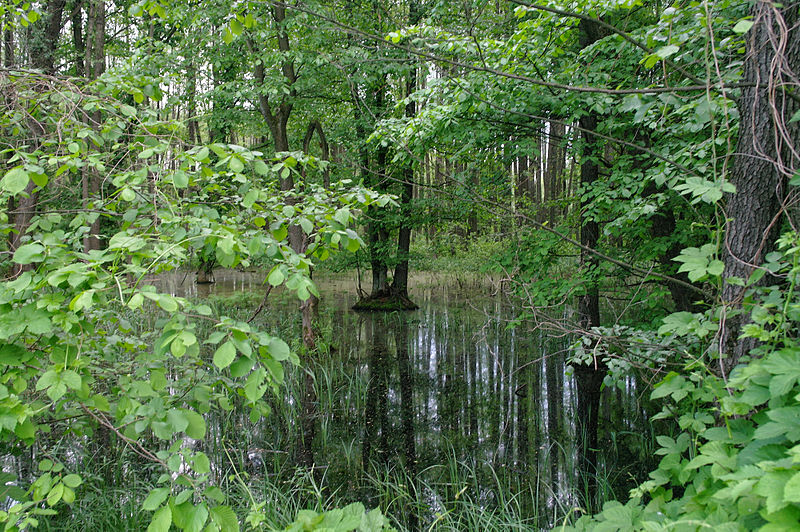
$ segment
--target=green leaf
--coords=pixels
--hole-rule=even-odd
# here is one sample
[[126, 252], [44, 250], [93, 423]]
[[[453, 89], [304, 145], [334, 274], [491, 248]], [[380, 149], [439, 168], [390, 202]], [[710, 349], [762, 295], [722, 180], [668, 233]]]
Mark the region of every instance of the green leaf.
[[164, 487], [162, 488], [158, 488], [151, 490], [143, 502], [141, 507], [146, 511], [155, 511], [166, 499], [170, 492], [170, 487]]
[[287, 343], [282, 340], [277, 338], [273, 338], [269, 343], [268, 348], [270, 354], [273, 359], [277, 361], [282, 361], [288, 359], [290, 356], [291, 351]]
[[285, 280], [285, 276], [280, 265], [276, 265], [272, 270], [268, 276], [267, 280], [269, 284], [275, 287], [279, 286]]
[[82, 380], [80, 376], [75, 371], [71, 370], [66, 370], [61, 373], [60, 380], [70, 388], [74, 390], [79, 390], [82, 385]]
[[198, 451], [193, 458], [193, 468], [196, 473], [201, 474], [205, 474], [210, 472], [210, 463], [209, 459], [206, 454]]
[[172, 512], [168, 506], [163, 506], [156, 511], [147, 529], [147, 532], [168, 532], [172, 523]]
[[170, 426], [174, 432], [182, 432], [188, 427], [189, 423], [184, 411], [178, 409], [172, 408], [167, 413], [167, 421]]
[[56, 505], [62, 498], [64, 491], [65, 485], [59, 482], [52, 488], [48, 494], [47, 499], [47, 504], [52, 507]]
[[179, 170], [174, 173], [172, 181], [175, 187], [178, 188], [186, 188], [189, 183], [189, 176], [184, 172]]
[[787, 482], [784, 488], [784, 499], [791, 502], [800, 503], [800, 472], [793, 475]]
[[175, 298], [168, 294], [160, 294], [157, 300], [158, 305], [163, 309], [168, 312], [172, 313], [178, 310], [179, 306]]
[[741, 35], [747, 32], [751, 29], [754, 24], [754, 21], [750, 20], [743, 19], [739, 21], [734, 25], [733, 30], [736, 33]]
[[13, 259], [15, 263], [23, 265], [44, 260], [45, 256], [45, 247], [38, 243], [30, 243], [19, 247], [14, 254]]
[[244, 163], [239, 157], [235, 156], [231, 156], [229, 163], [230, 170], [236, 173], [241, 173], [244, 169]]
[[129, 188], [125, 186], [120, 192], [120, 197], [123, 201], [130, 202], [134, 201], [136, 197], [135, 192]]
[[242, 205], [246, 208], [251, 208], [258, 198], [258, 193], [256, 189], [252, 189], [247, 192], [242, 200]]
[[[253, 164], [256, 173], [262, 176], [266, 176], [270, 174], [269, 168], [264, 162], [264, 161], [260, 159], [256, 159]], [[212, 511], [213, 513], [213, 508]]]
[[679, 51], [679, 47], [674, 45], [669, 45], [662, 47], [656, 51], [656, 55], [661, 58], [665, 59], [673, 55]]
[[258, 368], [249, 375], [244, 387], [245, 396], [249, 401], [254, 402], [261, 398], [264, 394], [266, 390], [264, 383], [266, 372], [263, 368]]
[[314, 228], [312, 222], [306, 218], [299, 218], [298, 222], [300, 226], [307, 235], [311, 234]]
[[205, 438], [206, 428], [206, 423], [203, 417], [196, 412], [187, 409], [183, 409], [184, 415], [188, 421], [188, 425], [185, 431], [186, 435], [193, 439], [199, 440]]
[[186, 527], [183, 529], [187, 532], [200, 532], [208, 518], [209, 513], [205, 503], [201, 503], [196, 506], [194, 506], [187, 512]]
[[76, 474], [68, 474], [62, 478], [62, 482], [69, 488], [76, 488], [83, 482], [80, 476]]
[[657, 54], [650, 54], [643, 60], [644, 66], [647, 70], [651, 68], [658, 62], [660, 58]]
[[213, 362], [218, 368], [223, 369], [229, 366], [234, 360], [236, 353], [235, 347], [232, 341], [228, 340], [216, 350], [213, 356]]
[[243, 27], [241, 23], [235, 18], [233, 18], [230, 23], [230, 28], [232, 33], [237, 36], [241, 34], [244, 28]]
[[210, 509], [210, 515], [213, 521], [219, 528], [221, 532], [239, 532], [240, 529], [237, 517], [233, 509], [228, 506], [218, 506]]

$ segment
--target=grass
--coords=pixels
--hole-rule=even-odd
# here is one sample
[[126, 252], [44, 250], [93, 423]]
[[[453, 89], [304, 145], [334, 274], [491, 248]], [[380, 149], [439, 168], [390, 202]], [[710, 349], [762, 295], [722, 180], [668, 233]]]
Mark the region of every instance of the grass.
[[[313, 360], [304, 360], [305, 368], [287, 367], [285, 383], [278, 397], [270, 397], [271, 418], [252, 424], [245, 411], [212, 411], [208, 418], [209, 434], [201, 449], [209, 456], [217, 482], [231, 495], [230, 501], [242, 521], [254, 506], [261, 505], [266, 527], [281, 529], [293, 520], [300, 509], [322, 511], [360, 501], [370, 508], [379, 507], [398, 530], [489, 531], [540, 530], [580, 516], [579, 508], [591, 497], [587, 490], [574, 485], [572, 494], [562, 499], [563, 491], [548, 483], [548, 466], [540, 467], [535, 461], [526, 472], [486, 461], [467, 461], [459, 458], [457, 442], [430, 463], [420, 463], [417, 476], [400, 467], [400, 459], [391, 457], [384, 463], [361, 464], [361, 435], [332, 434], [335, 427], [352, 426], [358, 416], [363, 416], [369, 385], [369, 372], [366, 359], [353, 359], [353, 353], [335, 353], [341, 326], [365, 343], [360, 327], [363, 319], [351, 313], [339, 314], [322, 311], [319, 318], [319, 351]], [[92, 478], [80, 491], [73, 508], [43, 522], [41, 530], [146, 530], [151, 514], [138, 509], [158, 475], [122, 448], [108, 466], [114, 470], [105, 475], [114, 485], [105, 485], [100, 477]], [[297, 467], [293, 453], [300, 435], [299, 401], [306, 371], [313, 371], [317, 403], [317, 452], [324, 466], [311, 471]], [[299, 315], [293, 301], [276, 297], [258, 319], [262, 327], [286, 339], [299, 338]], [[208, 302], [221, 312], [237, 319], [248, 319], [262, 296], [244, 294], [211, 298]], [[601, 498], [613, 496], [618, 473], [600, 472], [596, 480]], [[563, 475], [572, 478], [577, 475], [568, 458], [569, 449], [553, 449], [567, 465]], [[620, 432], [613, 448], [624, 447], [622, 439], [636, 439], [636, 433]], [[417, 450], [418, 456], [431, 456], [430, 448]], [[144, 329], [155, 325], [150, 321], [135, 324]], [[81, 468], [88, 471], [91, 466], [85, 457]], [[450, 318], [456, 320], [457, 309], [451, 309]]]

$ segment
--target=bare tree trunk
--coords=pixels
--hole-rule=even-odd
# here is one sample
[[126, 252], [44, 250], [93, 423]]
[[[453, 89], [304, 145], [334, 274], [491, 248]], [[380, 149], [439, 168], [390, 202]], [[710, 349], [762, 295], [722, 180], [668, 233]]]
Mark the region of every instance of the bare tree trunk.
[[193, 58], [189, 63], [187, 69], [187, 95], [188, 99], [187, 108], [187, 123], [189, 143], [193, 145], [197, 145], [201, 143], [199, 127], [197, 119], [197, 103], [196, 99], [197, 87], [197, 67]]
[[565, 129], [564, 123], [559, 121], [554, 121], [549, 123], [549, 133], [546, 139], [547, 151], [546, 163], [544, 173], [544, 199], [547, 204], [547, 218], [552, 227], [556, 222], [557, 214], [558, 210], [555, 204], [560, 197], [558, 183], [562, 176], [564, 168], [565, 150], [563, 144]]

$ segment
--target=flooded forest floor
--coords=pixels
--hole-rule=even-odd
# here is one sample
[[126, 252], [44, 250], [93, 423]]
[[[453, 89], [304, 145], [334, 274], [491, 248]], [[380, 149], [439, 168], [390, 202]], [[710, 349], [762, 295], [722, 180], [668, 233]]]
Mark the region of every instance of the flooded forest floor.
[[[315, 278], [321, 294], [316, 321], [318, 350], [311, 356], [301, 356], [301, 366], [285, 365], [286, 385], [268, 400], [270, 415], [253, 423], [244, 407], [214, 410], [205, 415], [210, 432], [202, 450], [211, 460], [213, 474], [242, 493], [242, 501], [264, 502], [279, 529], [301, 508], [328, 509], [357, 501], [382, 510], [399, 530], [535, 530], [548, 528], [600, 501], [626, 496], [652, 468], [654, 459], [650, 413], [633, 376], [620, 387], [603, 389], [599, 416], [597, 468], [590, 480], [577, 469], [580, 434], [576, 434], [576, 384], [566, 360], [573, 338], [545, 334], [532, 324], [518, 320], [519, 308], [490, 277], [423, 274], [412, 276], [410, 296], [420, 308], [403, 312], [353, 312], [358, 296], [355, 274], [325, 274]], [[181, 296], [204, 299], [232, 318], [248, 320], [265, 297], [262, 273], [215, 271], [213, 284], [195, 284], [194, 274], [177, 273], [155, 279], [160, 289]], [[147, 487], [152, 480], [146, 467], [120, 445], [111, 451], [112, 460], [98, 462], [99, 474], [120, 491], [109, 491], [124, 515], [115, 526], [135, 531], [139, 509], [129, 491]], [[257, 324], [287, 340], [294, 349], [300, 349], [300, 315], [296, 298], [276, 290], [256, 318]], [[91, 456], [92, 446], [82, 445], [79, 451]], [[140, 515], [145, 527], [149, 516]]]

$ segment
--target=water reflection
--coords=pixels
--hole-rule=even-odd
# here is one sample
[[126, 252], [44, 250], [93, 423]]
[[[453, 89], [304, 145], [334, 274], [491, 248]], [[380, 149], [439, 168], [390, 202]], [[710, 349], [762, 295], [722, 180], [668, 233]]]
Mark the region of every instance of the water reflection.
[[[593, 372], [570, 375], [564, 363], [570, 340], [565, 337], [547, 337], [523, 324], [508, 327], [519, 311], [484, 284], [451, 283], [447, 278], [419, 277], [413, 281], [412, 299], [421, 307], [416, 311], [397, 313], [354, 313], [349, 307], [355, 302], [356, 284], [350, 276], [318, 279], [322, 297], [321, 329], [329, 336], [330, 351], [307, 363], [317, 388], [316, 435], [313, 448], [313, 465], [324, 469], [332, 490], [353, 488], [366, 503], [377, 504], [376, 494], [363, 490], [363, 476], [374, 474], [376, 466], [401, 469], [418, 482], [408, 489], [425, 491], [430, 502], [450, 500], [467, 485], [473, 499], [490, 508], [517, 494], [523, 512], [543, 528], [576, 507], [586, 507], [598, 489], [616, 489], [622, 497], [647, 467], [623, 471], [647, 460], [640, 435], [647, 430], [647, 414], [636, 398], [636, 379], [629, 379], [624, 389], [604, 390], [598, 420], [589, 414], [598, 407], [601, 383]], [[309, 431], [300, 398], [309, 381], [308, 373], [287, 376], [296, 394], [289, 408], [276, 402], [272, 410], [285, 413], [268, 418], [261, 429], [253, 433], [253, 447], [275, 451], [293, 449], [298, 462], [309, 463], [296, 444]], [[261, 289], [264, 275], [215, 273], [217, 283], [203, 288], [165, 278], [163, 287], [178, 295], [194, 295], [192, 289], [221, 294]], [[300, 328], [295, 305], [283, 304], [281, 322]], [[405, 527], [417, 528], [417, 514], [403, 511]]]
[[[523, 322], [514, 328], [508, 325], [519, 316], [516, 307], [482, 282], [456, 283], [446, 277], [420, 276], [412, 279], [412, 299], [421, 307], [416, 311], [397, 313], [355, 313], [349, 309], [356, 300], [356, 284], [352, 277], [329, 277], [320, 279], [319, 352], [303, 360], [304, 368], [287, 368], [285, 394], [269, 398], [272, 415], [257, 424], [251, 423], [246, 410], [214, 411], [208, 415], [208, 439], [201, 444], [220, 480], [242, 470], [252, 479], [285, 479], [297, 464], [312, 466], [328, 492], [375, 506], [386, 502], [368, 480], [392, 470], [413, 481], [403, 487], [419, 502], [415, 506], [404, 500], [393, 515], [406, 529], [428, 528], [449, 502], [463, 496], [490, 510], [514, 502], [535, 529], [551, 526], [577, 506], [585, 507], [586, 493], [577, 467], [586, 461], [577, 443], [584, 432], [575, 421], [593, 398], [580, 396], [576, 379], [564, 366], [570, 339], [542, 335]], [[595, 439], [590, 438], [590, 464], [604, 489], [617, 489], [616, 496], [624, 496], [647, 469], [648, 455], [642, 434], [648, 432], [647, 413], [637, 397], [637, 381], [630, 377], [623, 388], [603, 390]], [[264, 290], [264, 274], [217, 271], [214, 284], [196, 285], [192, 274], [173, 274], [153, 280], [161, 289], [179, 296], [196, 297], [252, 293], [249, 299], [225, 303], [249, 316]], [[259, 325], [288, 338], [299, 338], [301, 324], [296, 300], [276, 290], [264, 312], [258, 317]]]

